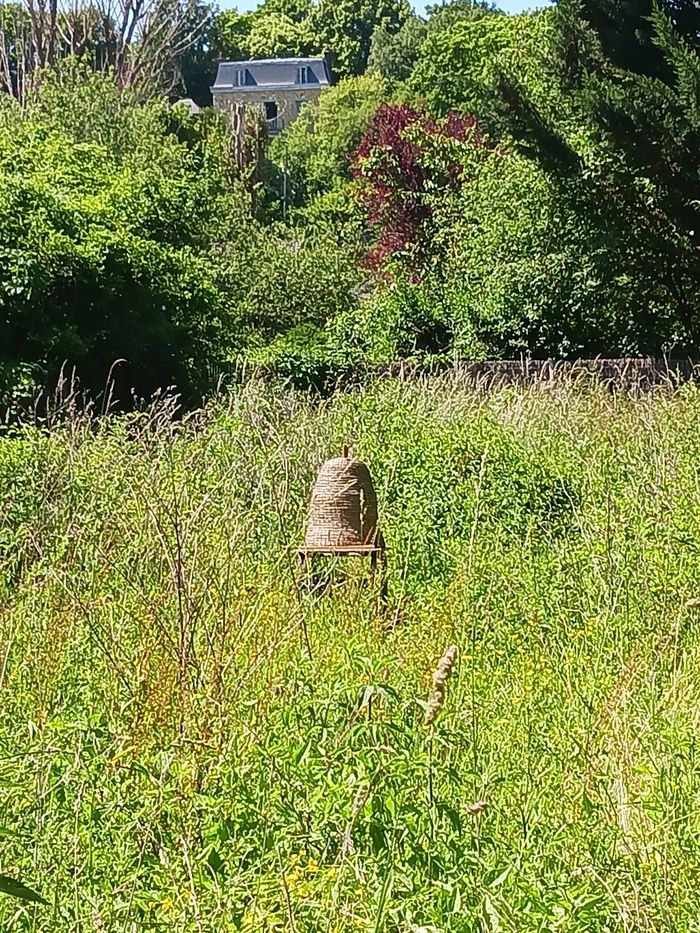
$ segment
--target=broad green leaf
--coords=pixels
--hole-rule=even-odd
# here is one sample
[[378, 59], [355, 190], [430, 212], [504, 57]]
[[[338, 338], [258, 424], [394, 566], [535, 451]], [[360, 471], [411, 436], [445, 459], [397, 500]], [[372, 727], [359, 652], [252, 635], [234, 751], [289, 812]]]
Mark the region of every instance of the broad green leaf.
[[48, 902], [40, 895], [20, 882], [6, 876], [0, 874], [0, 892], [26, 901], [46, 904]]

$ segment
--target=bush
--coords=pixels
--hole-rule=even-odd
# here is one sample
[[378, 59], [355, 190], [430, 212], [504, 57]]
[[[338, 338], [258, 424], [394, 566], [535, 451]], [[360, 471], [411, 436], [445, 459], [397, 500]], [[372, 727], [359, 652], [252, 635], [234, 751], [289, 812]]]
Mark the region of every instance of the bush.
[[[64, 362], [75, 368], [88, 391], [100, 391], [116, 358], [128, 361], [121, 371], [120, 396], [124, 402], [131, 388], [144, 395], [173, 384], [190, 400], [206, 389], [211, 368], [225, 365], [238, 339], [229, 300], [217, 285], [216, 254], [209, 252], [213, 241], [231, 226], [234, 212], [245, 217], [241, 198], [225, 183], [224, 140], [216, 123], [197, 124], [158, 103], [145, 107], [121, 100], [109, 78], [88, 75], [81, 100], [77, 89], [82, 71], [69, 64], [65, 73], [46, 80], [25, 114], [5, 105], [0, 116], [0, 367], [6, 371], [28, 366], [52, 383]], [[57, 114], [65, 112], [64, 128]]]
[[423, 284], [406, 280], [399, 271], [393, 283], [365, 299], [357, 308], [337, 316], [330, 327], [329, 344], [339, 353], [343, 348], [352, 358], [374, 365], [387, 363], [397, 360], [424, 360], [452, 355], [455, 340], [454, 325], [439, 293]]
[[336, 314], [345, 312], [355, 306], [357, 292], [363, 276], [351, 246], [336, 246], [323, 228], [309, 227], [293, 231], [281, 225], [268, 228], [250, 223], [221, 253], [220, 262], [223, 270], [220, 285], [236, 308], [241, 329], [240, 336], [242, 343], [252, 346], [264, 345], [278, 336], [301, 325], [311, 325], [322, 328]]
[[265, 347], [249, 353], [248, 358], [250, 362], [261, 365], [277, 378], [297, 389], [305, 390], [310, 389], [325, 394], [335, 387], [340, 377], [347, 371], [349, 360], [341, 351], [334, 352], [329, 345], [326, 332], [318, 327], [310, 324], [304, 324], [294, 328], [274, 340]]

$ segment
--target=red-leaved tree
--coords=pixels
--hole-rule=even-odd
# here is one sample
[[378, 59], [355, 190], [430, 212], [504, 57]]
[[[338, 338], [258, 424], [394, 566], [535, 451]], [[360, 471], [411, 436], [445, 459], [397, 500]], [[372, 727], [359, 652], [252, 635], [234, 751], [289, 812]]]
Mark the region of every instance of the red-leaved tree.
[[368, 257], [371, 266], [382, 266], [388, 258], [410, 252], [413, 259], [420, 260], [422, 233], [431, 218], [430, 197], [441, 188], [453, 188], [459, 185], [462, 174], [459, 159], [448, 146], [446, 158], [436, 159], [434, 155], [437, 141], [469, 145], [483, 145], [483, 136], [475, 118], [452, 113], [439, 123], [424, 111], [413, 106], [384, 104], [377, 111], [353, 158], [353, 175], [357, 182], [358, 197], [365, 210], [368, 222], [377, 235], [376, 242]]

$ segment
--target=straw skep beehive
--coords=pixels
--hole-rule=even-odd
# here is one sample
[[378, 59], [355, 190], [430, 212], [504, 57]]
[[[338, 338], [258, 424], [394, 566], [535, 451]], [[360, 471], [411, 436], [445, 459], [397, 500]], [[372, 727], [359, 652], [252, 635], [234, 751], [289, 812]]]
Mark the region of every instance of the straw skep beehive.
[[341, 457], [328, 460], [322, 465], [312, 492], [306, 538], [304, 547], [308, 549], [326, 550], [377, 547], [382, 546], [378, 530], [377, 499], [369, 470], [363, 462], [349, 456], [346, 446]]

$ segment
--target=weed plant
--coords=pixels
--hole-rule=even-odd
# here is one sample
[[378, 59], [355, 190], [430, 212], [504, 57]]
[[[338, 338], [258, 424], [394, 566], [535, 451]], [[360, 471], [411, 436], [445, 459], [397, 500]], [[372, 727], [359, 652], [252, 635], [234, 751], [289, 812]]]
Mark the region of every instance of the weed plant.
[[[0, 872], [34, 886], [50, 903], [33, 905], [0, 895], [0, 930], [45, 933], [149, 931], [280, 933], [466, 933], [470, 931], [698, 931], [700, 848], [700, 608], [700, 392], [690, 385], [635, 397], [569, 381], [483, 391], [445, 377], [422, 385], [385, 381], [322, 402], [252, 384], [182, 420], [165, 401], [135, 415], [94, 419], [79, 415], [20, 428], [0, 441]], [[364, 562], [339, 561], [322, 599], [302, 588], [296, 554], [315, 471], [346, 442], [369, 464], [375, 480], [389, 552], [389, 608], [384, 616]], [[441, 695], [435, 715], [425, 715], [436, 688]]]

